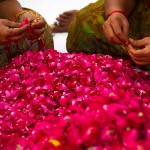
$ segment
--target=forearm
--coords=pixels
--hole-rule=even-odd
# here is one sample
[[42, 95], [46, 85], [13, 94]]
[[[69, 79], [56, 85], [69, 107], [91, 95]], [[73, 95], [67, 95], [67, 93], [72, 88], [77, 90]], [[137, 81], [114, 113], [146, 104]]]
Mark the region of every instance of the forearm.
[[120, 10], [126, 13], [127, 16], [130, 15], [130, 14], [134, 8], [137, 0], [105, 0], [104, 4], [106, 15], [115, 10]]
[[20, 11], [22, 11], [22, 9], [20, 3], [16, 0], [1, 0], [0, 3], [0, 18], [3, 19], [13, 20], [16, 13]]

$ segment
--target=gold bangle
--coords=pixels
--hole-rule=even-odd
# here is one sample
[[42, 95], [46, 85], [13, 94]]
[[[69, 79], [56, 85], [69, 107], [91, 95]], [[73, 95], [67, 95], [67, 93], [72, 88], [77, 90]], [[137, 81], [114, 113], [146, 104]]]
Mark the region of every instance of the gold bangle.
[[19, 22], [20, 18], [20, 16], [27, 12], [28, 11], [21, 11], [17, 12], [14, 18], [15, 23], [16, 22]]

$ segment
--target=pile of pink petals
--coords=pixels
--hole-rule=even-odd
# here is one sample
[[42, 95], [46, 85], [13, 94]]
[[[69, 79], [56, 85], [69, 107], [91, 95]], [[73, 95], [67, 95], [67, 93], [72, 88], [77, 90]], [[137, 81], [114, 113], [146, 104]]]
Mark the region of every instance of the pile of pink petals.
[[29, 21], [26, 17], [25, 19], [20, 25], [20, 27], [22, 27], [31, 23]]
[[128, 61], [120, 59], [115, 59], [110, 56], [101, 56], [94, 54], [93, 55], [60, 53], [54, 50], [50, 49], [43, 52], [28, 51], [24, 54], [13, 59], [9, 65], [1, 69], [0, 70], [0, 149], [3, 150], [150, 150], [150, 75], [143, 71], [137, 72]]

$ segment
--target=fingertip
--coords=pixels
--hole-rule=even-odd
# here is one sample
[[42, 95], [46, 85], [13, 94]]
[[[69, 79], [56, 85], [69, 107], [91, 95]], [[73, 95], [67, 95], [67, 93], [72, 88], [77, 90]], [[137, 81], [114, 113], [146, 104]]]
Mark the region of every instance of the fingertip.
[[129, 49], [132, 48], [131, 44], [128, 44], [127, 46]]
[[31, 26], [31, 28], [34, 28], [35, 27], [35, 23], [32, 23]]
[[132, 43], [135, 41], [133, 40], [135, 39], [129, 38], [129, 42]]
[[127, 46], [128, 46], [130, 42], [129, 43], [129, 39], [127, 39], [124, 41], [124, 45]]

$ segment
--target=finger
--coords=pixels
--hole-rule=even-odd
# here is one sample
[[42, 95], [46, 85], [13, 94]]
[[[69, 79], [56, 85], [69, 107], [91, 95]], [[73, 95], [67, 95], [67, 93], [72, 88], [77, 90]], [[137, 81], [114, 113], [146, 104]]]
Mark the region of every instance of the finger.
[[134, 40], [130, 38], [129, 40], [132, 45], [135, 46], [139, 47], [144, 46], [148, 44], [149, 44], [150, 38], [150, 37], [146, 37], [146, 38], [139, 40]]
[[61, 24], [60, 23], [60, 22], [64, 22], [64, 19], [56, 18], [57, 22], [57, 25]]
[[131, 46], [130, 48], [128, 46], [128, 53], [131, 58], [136, 64], [141, 65], [148, 64], [148, 61], [146, 60], [149, 60], [149, 57], [137, 57], [134, 55], [133, 54], [132, 52], [131, 54], [131, 48], [130, 50]]
[[7, 27], [14, 28], [19, 28], [20, 24], [21, 23], [18, 23], [4, 19], [3, 21], [5, 26], [6, 25]]
[[62, 14], [60, 15], [58, 15], [60, 16], [55, 19], [61, 19], [59, 18], [66, 19], [72, 17], [70, 15]]
[[45, 32], [45, 29], [43, 28], [39, 29], [35, 29], [33, 30], [33, 34], [37, 34], [35, 35], [39, 36]]
[[59, 27], [54, 27], [53, 30], [54, 33], [58, 33], [65, 32], [68, 30], [66, 27], [61, 27], [57, 26]]
[[123, 44], [121, 40], [118, 39], [115, 35], [111, 26], [110, 25], [106, 25], [105, 27], [105, 24], [103, 29], [104, 33], [109, 40], [110, 41], [115, 44], [119, 44], [119, 45]]
[[63, 12], [63, 14], [68, 15], [72, 15], [77, 14], [75, 13], [79, 10], [69, 10], [71, 11], [67, 11]]
[[150, 61], [138, 61], [131, 59], [138, 65], [145, 65], [150, 64]]
[[65, 27], [66, 25], [66, 23], [65, 22], [61, 22], [60, 24], [59, 22], [59, 27]]
[[54, 23], [54, 27], [57, 26], [59, 26], [59, 24], [56, 20]]
[[60, 23], [61, 21], [61, 23], [65, 22], [70, 18], [56, 18], [56, 20]]
[[131, 58], [134, 59], [138, 56], [136, 56], [136, 51], [130, 43], [127, 48], [128, 49], [128, 53]]
[[46, 24], [47, 23], [41, 22], [36, 22], [38, 23], [33, 23], [31, 26], [31, 28], [38, 29], [44, 28]]
[[148, 60], [148, 57], [140, 57], [136, 58], [132, 57], [135, 61], [139, 61], [142, 62]]
[[132, 53], [131, 54], [129, 50], [128, 52], [131, 58], [137, 61], [144, 61], [149, 59], [149, 56], [137, 56], [139, 57], [134, 56]]
[[128, 45], [128, 53], [131, 57], [135, 59], [135, 58], [141, 56], [136, 54], [138, 53], [136, 51], [138, 50], [135, 50], [132, 46], [131, 44], [129, 47]]
[[125, 44], [128, 40], [128, 39], [123, 32], [123, 31], [119, 25], [118, 22], [117, 24], [115, 20], [111, 25], [112, 25], [112, 28], [117, 38], [121, 40], [120, 41], [124, 42], [122, 43]]
[[46, 21], [43, 19], [37, 19], [33, 20], [33, 22], [31, 23], [31, 27], [34, 28], [40, 29], [41, 28], [45, 26], [46, 25]]
[[17, 28], [9, 29], [9, 35], [7, 35], [11, 37], [23, 34], [27, 29], [28, 29], [29, 25], [26, 25], [20, 28]]
[[137, 50], [132, 47], [131, 48], [130, 46], [129, 51], [134, 57], [144, 57], [142, 56], [146, 57], [144, 56], [150, 56], [150, 52], [148, 47], [146, 47], [143, 49], [137, 49]]
[[67, 18], [66, 20], [60, 19], [59, 19], [57, 23], [57, 26], [61, 27], [68, 26], [68, 23], [69, 25]]

